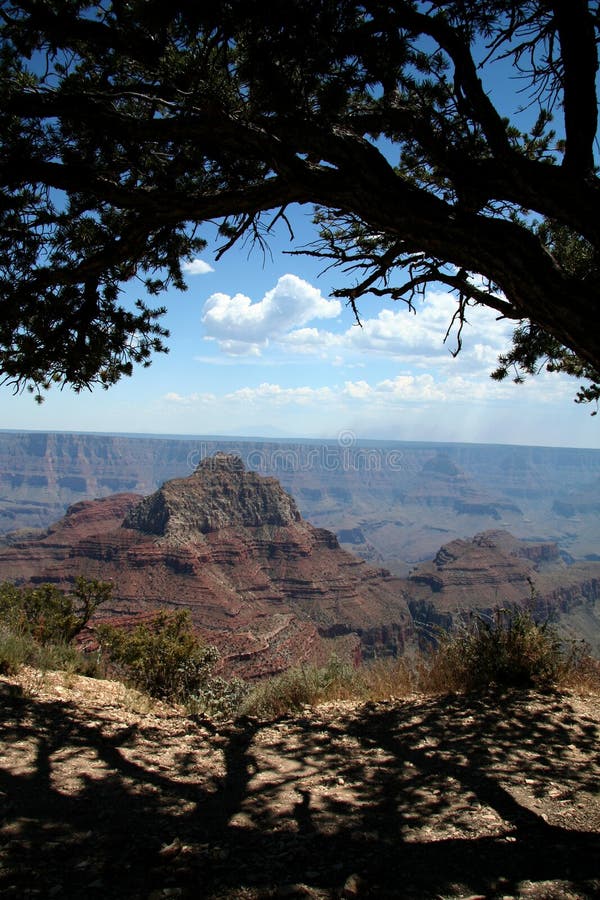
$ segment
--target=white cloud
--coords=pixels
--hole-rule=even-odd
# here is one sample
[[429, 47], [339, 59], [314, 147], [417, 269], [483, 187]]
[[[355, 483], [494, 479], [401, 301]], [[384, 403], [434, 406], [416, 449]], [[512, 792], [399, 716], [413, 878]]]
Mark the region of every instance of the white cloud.
[[448, 399], [443, 383], [438, 385], [433, 376], [429, 374], [421, 375], [399, 375], [391, 379], [385, 379], [372, 385], [363, 380], [355, 382], [346, 382], [343, 391], [344, 395], [355, 400], [363, 401], [369, 405], [378, 405], [397, 406], [407, 402], [429, 403], [429, 402]]
[[373, 395], [373, 389], [366, 381], [362, 380], [357, 382], [346, 382], [344, 389], [344, 393], [348, 396], [354, 399], [365, 399]]
[[[260, 384], [223, 387], [219, 393], [191, 393], [187, 395], [174, 391], [162, 396], [162, 422], [169, 422], [171, 431], [195, 431], [199, 433], [318, 435], [328, 437], [349, 429], [363, 437], [387, 436], [409, 440], [467, 440], [521, 443], [548, 443], [553, 421], [572, 412], [573, 382], [565, 377], [543, 374], [518, 387], [510, 383], [498, 383], [474, 374], [410, 373], [406, 371], [386, 378], [360, 378], [339, 383], [322, 381], [294, 386], [266, 381]], [[573, 433], [589, 422], [589, 416], [579, 409]], [[564, 437], [562, 442], [583, 444], [583, 439]]]
[[248, 343], [238, 340], [224, 340], [219, 342], [220, 349], [229, 356], [234, 357], [242, 356], [257, 357], [261, 355], [259, 345], [252, 343]]
[[196, 405], [204, 403], [211, 403], [216, 400], [216, 396], [211, 393], [193, 393], [189, 395], [182, 395], [176, 392], [169, 392], [162, 397], [167, 403], [180, 406], [187, 406]]
[[498, 355], [508, 349], [513, 326], [507, 321], [499, 321], [495, 311], [482, 307], [468, 308], [462, 334], [462, 349], [457, 362], [451, 352], [456, 348], [456, 330], [444, 341], [448, 326], [457, 308], [456, 297], [446, 292], [429, 292], [425, 300], [416, 304], [416, 313], [411, 312], [404, 303], [382, 308], [372, 318], [362, 318], [360, 328], [354, 323], [340, 332], [306, 324], [313, 320], [339, 317], [342, 310], [339, 300], [325, 298], [317, 288], [295, 275], [286, 274], [257, 303], [244, 294], [213, 293], [206, 301], [202, 320], [206, 339], [216, 342], [221, 352], [231, 359], [254, 358], [290, 361], [295, 357], [311, 356], [330, 362], [333, 366], [352, 365], [374, 357], [398, 362], [415, 370], [431, 370], [452, 375], [458, 366], [461, 371], [487, 377], [496, 364]]
[[185, 274], [192, 275], [199, 275], [214, 272], [214, 268], [208, 263], [198, 258], [192, 260], [183, 262], [182, 266], [182, 270]]
[[[345, 332], [346, 345], [357, 351], [376, 353], [398, 358], [433, 357], [444, 360], [452, 359], [450, 352], [456, 347], [456, 333], [451, 333], [444, 344], [444, 338], [456, 308], [456, 299], [447, 293], [430, 292], [425, 302], [413, 313], [403, 308], [396, 310], [384, 309], [374, 318], [365, 320], [361, 329], [351, 328]], [[505, 345], [512, 329], [508, 323], [498, 323], [495, 311], [482, 308], [474, 308], [467, 311], [467, 320], [462, 333], [464, 357], [473, 352], [479, 362], [494, 360]]]
[[462, 348], [457, 364], [451, 352], [456, 346], [456, 333], [452, 334], [444, 341], [448, 326], [456, 309], [456, 299], [449, 294], [431, 292], [414, 314], [401, 303], [398, 307], [381, 309], [375, 317], [362, 319], [362, 327], [352, 325], [342, 332], [335, 332], [314, 327], [293, 328], [284, 333], [271, 332], [270, 339], [263, 342], [262, 349], [267, 347], [284, 349], [286, 354], [309, 355], [326, 359], [336, 366], [375, 356], [408, 364], [415, 368], [426, 369], [434, 366], [439, 370], [451, 371], [455, 365], [460, 365], [461, 371], [476, 372], [485, 377], [495, 367], [498, 355], [507, 349], [513, 325], [504, 321], [498, 322], [496, 312], [481, 307], [469, 309], [462, 334]]
[[277, 405], [283, 405], [294, 404], [303, 405], [317, 404], [334, 399], [335, 395], [330, 387], [313, 388], [308, 386], [293, 388], [285, 388], [277, 384], [269, 383], [263, 383], [255, 388], [247, 387], [241, 388], [226, 395], [225, 400], [254, 404], [265, 402]]
[[293, 330], [279, 338], [279, 342], [296, 353], [304, 355], [318, 355], [324, 358], [329, 356], [330, 351], [339, 347], [343, 348], [345, 343], [345, 334], [337, 334], [311, 327]]
[[279, 278], [275, 287], [266, 293], [261, 301], [253, 303], [250, 297], [240, 293], [233, 296], [218, 292], [211, 295], [206, 302], [202, 319], [206, 338], [216, 340], [223, 351], [231, 355], [255, 354], [267, 347], [270, 341], [283, 338], [297, 326], [302, 326], [314, 319], [335, 318], [341, 313], [340, 301], [325, 299], [319, 290], [295, 275], [287, 274]]

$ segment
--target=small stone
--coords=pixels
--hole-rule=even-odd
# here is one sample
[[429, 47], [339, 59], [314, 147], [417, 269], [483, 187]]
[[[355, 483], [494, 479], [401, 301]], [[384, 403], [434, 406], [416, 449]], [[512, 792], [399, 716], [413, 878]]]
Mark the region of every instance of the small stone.
[[345, 881], [342, 891], [342, 898], [354, 898], [359, 896], [364, 883], [362, 878], [357, 873], [352, 873]]
[[166, 860], [175, 858], [181, 851], [182, 845], [179, 838], [175, 838], [171, 843], [162, 846], [158, 854], [161, 858]]

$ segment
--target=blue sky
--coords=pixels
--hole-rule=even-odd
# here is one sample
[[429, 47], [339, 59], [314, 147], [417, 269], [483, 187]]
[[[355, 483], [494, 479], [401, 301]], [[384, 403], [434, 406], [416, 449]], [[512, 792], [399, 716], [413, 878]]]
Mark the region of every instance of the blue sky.
[[[68, 390], [51, 390], [40, 407], [28, 395], [14, 396], [6, 386], [0, 390], [1, 425], [5, 428], [24, 429], [333, 438], [348, 431], [357, 438], [505, 443], [599, 447], [600, 423], [591, 410], [573, 403], [576, 381], [544, 374], [521, 386], [494, 383], [489, 376], [499, 352], [507, 347], [511, 328], [484, 309], [473, 310], [463, 334], [463, 350], [457, 358], [451, 357], [452, 340], [442, 343], [454, 303], [444, 291], [430, 290], [414, 316], [404, 304], [365, 298], [360, 305], [362, 328], [355, 323], [352, 312], [330, 294], [347, 277], [337, 270], [321, 274], [318, 260], [285, 254], [292, 247], [284, 227], [271, 240], [271, 255], [237, 246], [216, 263], [214, 234], [206, 233], [210, 246], [186, 268], [187, 292], [170, 292], [166, 298], [170, 353], [109, 390], [76, 395]], [[291, 213], [297, 245], [312, 237], [311, 209], [298, 208]]]
[[[543, 374], [521, 386], [494, 383], [489, 377], [499, 354], [509, 346], [510, 326], [497, 321], [492, 311], [473, 309], [463, 333], [463, 351], [453, 359], [454, 339], [442, 342], [454, 308], [451, 296], [431, 289], [413, 316], [403, 304], [365, 297], [360, 304], [362, 327], [358, 327], [350, 310], [330, 296], [333, 289], [349, 282], [340, 270], [322, 273], [320, 261], [285, 253], [315, 238], [310, 207], [287, 210], [296, 238], [294, 246], [282, 221], [269, 240], [271, 254], [236, 245], [216, 263], [215, 227], [204, 230], [209, 246], [188, 268], [186, 293], [173, 291], [158, 300], [169, 308], [163, 324], [171, 330], [170, 353], [107, 391], [80, 394], [52, 389], [39, 407], [28, 394], [14, 396], [8, 387], [0, 387], [0, 427], [16, 429], [333, 438], [350, 433], [357, 438], [504, 443], [599, 448], [600, 416], [590, 417], [591, 408], [573, 403], [578, 382], [563, 376]], [[509, 115], [522, 108], [513, 120], [525, 131], [538, 113], [507, 61], [499, 60], [486, 70], [487, 86], [502, 113]], [[130, 303], [138, 296], [133, 284], [125, 292]]]

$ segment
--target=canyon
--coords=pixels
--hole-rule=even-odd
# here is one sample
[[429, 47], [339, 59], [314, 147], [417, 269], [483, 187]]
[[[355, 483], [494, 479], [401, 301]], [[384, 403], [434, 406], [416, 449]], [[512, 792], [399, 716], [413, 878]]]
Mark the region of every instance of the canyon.
[[140, 436], [0, 431], [0, 534], [19, 529], [46, 528], [76, 502], [129, 491], [147, 496], [167, 480], [191, 475], [201, 460], [220, 452], [238, 455], [249, 470], [275, 477], [296, 500], [303, 516], [315, 525], [335, 532], [342, 546], [371, 563], [387, 567], [399, 576], [406, 576], [411, 567], [434, 556], [442, 544], [489, 530], [503, 529], [522, 539], [555, 542], [562, 552], [577, 560], [600, 560], [600, 451], [501, 445], [445, 444], [392, 441], [362, 441], [349, 432], [331, 441], [274, 441], [237, 438]]
[[[44, 529], [7, 532], [0, 550], [0, 579], [23, 584], [53, 583], [67, 589], [78, 574], [113, 583], [114, 597], [101, 616], [127, 625], [161, 608], [189, 608], [193, 623], [206, 641], [220, 648], [224, 670], [251, 678], [272, 674], [301, 662], [324, 662], [332, 653], [355, 662], [375, 656], [408, 654], [433, 642], [440, 628], [447, 628], [474, 615], [493, 617], [498, 606], [528, 608], [536, 617], [555, 622], [565, 636], [578, 640], [585, 638], [594, 652], [600, 653], [600, 560], [572, 558], [556, 541], [518, 538], [502, 528], [488, 529], [469, 538], [455, 538], [439, 546], [433, 558], [408, 567], [404, 577], [348, 552], [332, 531], [306, 521], [295, 501], [276, 478], [248, 469], [239, 455], [220, 451], [212, 456], [202, 455], [191, 474], [169, 480], [147, 496], [130, 490], [72, 504], [63, 517]], [[466, 478], [452, 461], [435, 451], [424, 462], [433, 483], [445, 479], [465, 485]], [[361, 525], [337, 532], [352, 549], [360, 545]], [[54, 466], [55, 484], [60, 488], [60, 466]], [[456, 483], [454, 500], [445, 499], [456, 515]], [[444, 508], [438, 492], [436, 512]], [[369, 480], [375, 493], [378, 479]], [[126, 465], [120, 479], [128, 479]]]
[[16, 535], [0, 553], [0, 579], [31, 585], [48, 582], [67, 590], [78, 574], [112, 583], [113, 601], [101, 609], [101, 616], [126, 625], [161, 608], [189, 608], [193, 624], [207, 642], [219, 647], [225, 671], [251, 677], [268, 675], [302, 662], [323, 662], [333, 653], [351, 660], [370, 655], [376, 647], [382, 653], [403, 654], [416, 640], [400, 580], [341, 549], [335, 535], [303, 520], [294, 501], [275, 480], [246, 470], [239, 456], [218, 454], [201, 461], [193, 475], [169, 481], [147, 498], [127, 492], [73, 505], [62, 519], [38, 535]]

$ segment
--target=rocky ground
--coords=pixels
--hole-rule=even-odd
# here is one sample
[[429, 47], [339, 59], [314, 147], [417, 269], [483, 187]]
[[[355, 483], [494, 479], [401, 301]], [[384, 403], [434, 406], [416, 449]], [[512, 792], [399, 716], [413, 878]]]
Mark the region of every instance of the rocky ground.
[[0, 895], [9, 898], [268, 898], [272, 897], [533, 898], [591, 898], [600, 896], [600, 697], [516, 692], [503, 696], [425, 698], [371, 704], [335, 703], [269, 724], [251, 720], [226, 725], [192, 721], [176, 709], [151, 702], [115, 683], [26, 670], [18, 677], [0, 679]]

